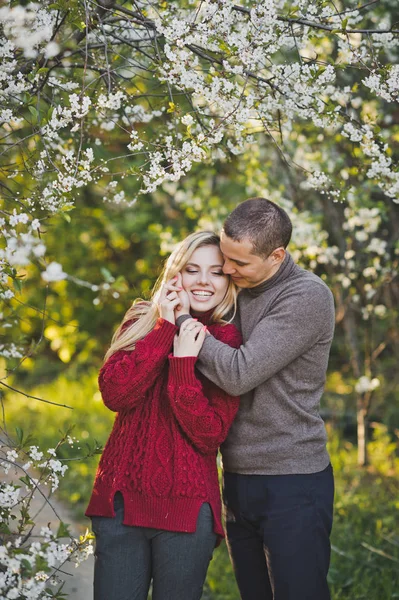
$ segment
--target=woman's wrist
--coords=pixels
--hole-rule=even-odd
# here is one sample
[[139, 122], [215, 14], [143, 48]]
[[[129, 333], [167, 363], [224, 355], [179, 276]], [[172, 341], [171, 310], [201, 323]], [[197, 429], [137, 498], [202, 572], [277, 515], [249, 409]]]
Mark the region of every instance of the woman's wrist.
[[174, 313], [160, 311], [160, 317], [165, 320], [169, 322], [174, 325], [175, 325], [176, 322]]

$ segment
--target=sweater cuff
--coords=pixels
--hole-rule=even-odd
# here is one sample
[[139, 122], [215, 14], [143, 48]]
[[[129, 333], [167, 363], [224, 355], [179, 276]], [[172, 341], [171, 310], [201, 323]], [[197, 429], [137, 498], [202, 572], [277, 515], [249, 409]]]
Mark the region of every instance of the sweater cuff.
[[183, 323], [185, 321], [188, 319], [190, 319], [193, 317], [189, 314], [186, 314], [179, 316], [176, 321], [176, 325], [180, 328], [180, 327]]
[[175, 357], [171, 354], [169, 357], [169, 377], [180, 386], [183, 385], [198, 386], [199, 382], [194, 369], [198, 357]]

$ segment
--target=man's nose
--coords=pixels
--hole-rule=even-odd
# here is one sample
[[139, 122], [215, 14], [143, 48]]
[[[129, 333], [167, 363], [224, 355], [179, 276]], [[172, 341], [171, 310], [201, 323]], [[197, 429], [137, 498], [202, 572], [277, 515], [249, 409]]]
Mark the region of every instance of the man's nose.
[[223, 272], [227, 275], [232, 275], [236, 270], [235, 268], [232, 264], [228, 259], [225, 259], [225, 261], [223, 265]]

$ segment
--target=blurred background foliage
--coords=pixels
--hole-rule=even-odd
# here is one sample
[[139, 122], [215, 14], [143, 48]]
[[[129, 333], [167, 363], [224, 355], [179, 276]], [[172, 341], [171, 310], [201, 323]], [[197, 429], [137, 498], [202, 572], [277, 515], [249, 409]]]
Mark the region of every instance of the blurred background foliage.
[[[50, 259], [61, 264], [70, 278], [47, 286], [40, 276], [39, 263], [20, 271], [21, 290], [14, 301], [5, 302], [4, 321], [16, 319], [33, 352], [19, 364], [16, 359], [8, 384], [22, 392], [71, 407], [57, 407], [3, 388], [5, 430], [17, 439], [16, 427], [23, 428], [24, 443], [36, 443], [44, 448], [55, 446], [62, 432], [69, 431], [79, 440], [73, 447], [61, 449], [70, 465], [59, 491], [62, 498], [75, 507], [77, 518], [82, 520], [98, 460], [98, 449], [105, 443], [115, 415], [103, 407], [97, 384], [97, 374], [111, 336], [133, 299], [147, 297], [173, 244], [197, 228], [219, 230], [225, 217], [239, 201], [258, 194], [271, 198], [287, 209], [294, 222], [294, 236], [290, 249], [299, 263], [322, 277], [334, 292], [337, 310], [337, 324], [322, 410], [327, 424], [331, 456], [336, 476], [336, 507], [330, 580], [333, 600], [386, 600], [399, 597], [399, 434], [398, 361], [399, 355], [398, 282], [392, 274], [398, 266], [399, 206], [387, 198], [363, 176], [362, 156], [357, 155], [350, 140], [331, 130], [323, 134], [310, 123], [295, 123], [291, 133], [284, 141], [285, 150], [293, 159], [289, 166], [271, 140], [260, 133], [252, 147], [241, 155], [196, 165], [188, 176], [176, 184], [167, 184], [130, 207], [104, 201], [104, 190], [99, 183], [85, 188], [75, 208], [41, 223]], [[356, 238], [353, 229], [346, 229], [348, 202], [334, 202], [328, 194], [304, 187], [305, 174], [295, 167], [295, 162], [316, 166], [333, 177], [336, 188], [350, 188], [356, 180], [355, 209], [377, 207], [382, 220], [377, 232], [369, 233], [386, 242], [390, 260], [388, 275], [373, 280], [363, 274], [376, 257], [365, 253], [366, 242]], [[398, 162], [399, 116], [397, 105], [374, 99], [361, 103], [362, 117], [378, 124], [382, 138], [389, 142], [392, 160]], [[238, 600], [238, 594], [224, 544], [215, 553], [209, 571], [204, 598], [215, 600]], [[119, 128], [109, 132], [96, 131], [88, 145], [101, 135], [103, 155], [122, 154], [127, 142]], [[359, 414], [362, 410], [369, 439], [367, 460], [359, 468], [356, 442]], [[362, 374], [379, 378], [380, 384], [371, 397], [355, 391], [356, 382]], [[137, 193], [135, 176], [119, 181], [128, 200]], [[340, 73], [350, 86], [357, 86], [356, 69]], [[320, 56], [333, 55], [336, 50], [326, 38], [320, 48]], [[135, 173], [134, 157], [127, 166], [121, 157], [120, 173]], [[333, 247], [337, 248], [337, 262], [319, 260]], [[354, 264], [349, 269], [345, 255], [353, 252]], [[148, 123], [146, 133], [150, 139], [156, 135]], [[371, 309], [378, 306], [386, 307], [378, 313]], [[342, 275], [347, 275], [349, 283], [343, 283]], [[0, 358], [0, 371], [6, 367]], [[393, 18], [397, 6], [392, 2]], [[353, 304], [355, 294], [361, 301]]]

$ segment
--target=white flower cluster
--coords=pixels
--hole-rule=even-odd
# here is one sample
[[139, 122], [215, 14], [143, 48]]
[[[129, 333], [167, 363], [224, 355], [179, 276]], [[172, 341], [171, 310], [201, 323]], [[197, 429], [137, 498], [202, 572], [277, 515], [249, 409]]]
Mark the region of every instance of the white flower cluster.
[[368, 392], [372, 392], [380, 386], [380, 380], [377, 378], [373, 378], [371, 379], [367, 376], [361, 376], [358, 380], [355, 385], [355, 389], [359, 394], [363, 394]]
[[163, 152], [158, 151], [151, 153], [151, 164], [148, 170], [143, 177], [143, 187], [141, 191], [144, 193], [149, 193], [154, 191], [163, 183], [169, 181], [177, 181], [191, 169], [193, 162], [200, 162], [206, 159], [206, 153], [203, 148], [198, 145], [196, 141], [185, 141], [180, 150], [174, 146], [172, 136], [166, 137], [166, 147]]
[[[58, 172], [57, 181], [41, 187], [40, 207], [54, 213], [72, 201], [63, 196], [93, 181], [89, 171], [78, 177], [80, 153], [72, 139], [66, 144], [63, 136], [80, 131], [85, 126], [109, 132], [116, 129], [132, 131], [136, 123], [148, 123], [156, 117], [163, 117], [163, 124], [155, 143], [134, 132], [127, 146], [130, 152], [143, 154], [144, 162], [141, 170], [142, 192], [154, 191], [159, 185], [185, 175], [199, 159], [226, 156], [226, 149], [233, 154], [241, 153], [251, 138], [251, 130], [275, 129], [279, 119], [287, 132], [297, 118], [311, 120], [318, 127], [342, 128], [342, 110], [353, 96], [350, 86], [342, 86], [337, 79], [334, 64], [320, 64], [300, 57], [318, 55], [318, 45], [325, 33], [298, 23], [294, 29], [279, 17], [293, 8], [283, 0], [262, 0], [246, 8], [229, 1], [206, 0], [198, 5], [191, 3], [184, 7], [171, 3], [156, 8], [146, 3], [146, 18], [152, 20], [150, 28], [136, 28], [128, 36], [115, 20], [89, 32], [90, 43], [107, 45], [108, 36], [135, 42], [138, 52], [131, 48], [121, 71], [124, 79], [138, 75], [135, 66], [154, 73], [165, 90], [176, 89], [190, 97], [193, 112], [184, 116], [171, 100], [170, 118], [165, 119], [166, 106], [153, 108], [151, 101], [138, 99], [146, 96], [140, 85], [135, 86], [141, 93], [108, 87], [107, 92], [92, 93], [88, 85], [81, 94], [73, 93], [66, 99], [68, 92], [76, 87], [76, 82], [68, 80], [67, 74], [72, 62], [68, 52], [63, 57], [63, 71], [54, 71], [46, 84], [57, 93], [63, 94], [62, 101], [55, 103], [47, 119], [40, 115], [40, 133], [45, 147], [34, 169], [42, 182], [51, 173]], [[43, 36], [34, 47], [41, 48], [44, 43], [53, 44], [54, 11], [31, 4], [17, 9], [4, 9], [3, 22], [15, 32], [31, 23], [32, 34]], [[13, 97], [26, 90], [27, 80], [18, 70], [14, 51], [16, 47], [25, 48], [21, 35], [11, 35], [1, 51], [8, 66], [3, 72], [13, 80]], [[298, 16], [340, 27], [343, 22], [333, 7], [303, 0], [295, 9]], [[379, 156], [374, 161], [367, 175], [377, 180], [389, 178], [383, 190], [394, 199], [398, 197], [399, 182], [391, 166]], [[339, 39], [340, 51], [352, 54], [347, 60], [367, 61], [367, 41], [342, 35]], [[391, 97], [395, 96], [398, 86], [398, 68], [394, 65], [382, 82]], [[310, 185], [327, 192], [331, 198], [338, 199], [340, 194], [314, 173], [310, 178]], [[140, 43], [155, 44], [156, 35], [162, 35], [167, 43], [154, 51], [155, 63], [148, 52], [140, 53]], [[354, 8], [346, 12], [346, 27], [353, 27], [364, 17]], [[342, 130], [352, 141], [361, 142], [365, 134], [348, 125]], [[20, 118], [10, 106], [1, 112], [7, 124]], [[299, 53], [288, 61], [281, 61], [281, 51], [291, 51], [295, 46]], [[75, 156], [75, 164], [65, 164], [65, 152]], [[48, 47], [44, 55], [50, 59], [56, 48]], [[186, 126], [192, 127], [190, 142], [186, 142]], [[168, 142], [169, 133], [173, 133], [173, 153]], [[119, 191], [114, 198], [117, 203], [124, 199]], [[107, 58], [107, 72], [111, 72], [111, 65]], [[375, 82], [373, 93], [379, 94]], [[98, 136], [95, 143], [103, 144]], [[41, 79], [37, 73], [35, 84]]]
[[67, 274], [63, 271], [62, 267], [59, 263], [55, 262], [51, 262], [46, 268], [46, 270], [42, 272], [41, 276], [42, 276], [43, 280], [49, 283], [52, 282], [60, 281], [67, 278]]
[[328, 246], [328, 234], [317, 221], [312, 220], [311, 215], [303, 210], [300, 214], [292, 213], [293, 231], [293, 246], [292, 255], [296, 261], [301, 262], [312, 269], [316, 269], [318, 265], [337, 265], [339, 251], [337, 247], [332, 245]]
[[360, 241], [364, 241], [368, 238], [370, 233], [374, 233], [379, 229], [381, 222], [381, 217], [379, 209], [377, 207], [369, 208], [357, 208], [356, 212], [354, 212], [352, 207], [348, 206], [344, 212], [346, 219], [343, 228], [348, 231], [354, 231], [358, 228], [367, 235], [362, 239], [356, 238]]
[[30, 263], [32, 256], [39, 258], [43, 257], [46, 251], [46, 247], [38, 235], [40, 224], [39, 219], [32, 219], [32, 217], [23, 211], [19, 212], [14, 209], [12, 214], [8, 217], [0, 217], [0, 230], [3, 236], [4, 242], [4, 247], [0, 249], [0, 274], [7, 265], [15, 267], [24, 266]]
[[58, 487], [59, 485], [60, 476], [63, 477], [68, 467], [67, 465], [63, 465], [58, 459], [49, 459], [39, 465], [39, 467], [43, 467], [50, 470], [50, 474], [49, 474], [48, 478], [51, 483], [51, 489], [53, 493]]
[[4, 6], [0, 9], [0, 22], [3, 27], [5, 36], [16, 45], [14, 46], [22, 49], [25, 57], [30, 58], [36, 57], [40, 48], [44, 43], [44, 54], [47, 59], [58, 54], [59, 49], [57, 44], [51, 40], [54, 30], [54, 26], [56, 22], [56, 12], [45, 8], [41, 8], [39, 4], [31, 3], [25, 7], [20, 5], [12, 7]]
[[363, 84], [367, 86], [372, 92], [389, 102], [397, 101], [399, 93], [399, 65], [392, 65], [388, 73], [383, 76], [381, 74], [374, 72], [369, 76], [363, 80]]
[[141, 150], [144, 146], [144, 144], [139, 138], [137, 131], [133, 130], [131, 131], [130, 137], [132, 141], [128, 144], [127, 148], [132, 152], [137, 152]]
[[[358, 142], [361, 149], [366, 157], [371, 160], [370, 165], [367, 171], [367, 176], [371, 179], [375, 179], [377, 183], [387, 196], [392, 198], [393, 202], [399, 203], [399, 173], [391, 158], [388, 154], [388, 149], [386, 144], [383, 145], [377, 141], [370, 125], [355, 126], [352, 122], [348, 122], [343, 127], [341, 132], [343, 136], [348, 138], [354, 142]], [[397, 72], [399, 75], [399, 68]]]
[[23, 348], [18, 346], [13, 342], [8, 343], [10, 344], [0, 344], [0, 356], [7, 359], [18, 359], [23, 358], [24, 355]]
[[355, 142], [359, 142], [363, 140], [363, 133], [360, 129], [355, 127], [352, 122], [347, 122], [344, 126], [341, 133], [344, 137], [348, 137], [351, 141]]
[[[39, 534], [31, 541], [31, 525], [30, 504], [35, 491], [39, 485], [43, 494], [46, 481], [51, 482], [53, 491], [55, 489], [54, 482], [64, 475], [66, 467], [55, 457], [56, 453], [52, 447], [45, 453], [32, 445], [27, 454], [29, 461], [21, 466], [26, 457], [23, 453], [19, 454], [16, 450], [7, 446], [0, 446], [0, 464], [7, 474], [12, 466], [19, 485], [12, 483], [0, 483], [0, 516], [3, 526], [7, 527], [11, 533], [7, 538], [0, 540], [0, 563], [2, 567], [0, 575], [0, 597], [6, 599], [16, 599], [37, 600], [49, 597], [45, 589], [53, 585], [55, 594], [63, 583], [59, 579], [59, 570], [66, 561], [71, 561], [78, 565], [93, 553], [93, 546], [89, 534], [84, 535], [78, 540], [70, 537], [65, 544], [50, 527], [42, 527]], [[24, 475], [25, 491], [21, 486], [20, 476]], [[42, 467], [44, 470], [42, 476], [35, 478]], [[41, 463], [46, 453], [50, 457]]]
[[0, 484], [0, 505], [1, 509], [4, 508], [12, 508], [18, 503], [19, 499], [20, 492], [20, 488], [14, 486], [9, 484]]
[[[44, 139], [53, 140], [57, 140], [59, 131], [66, 128], [76, 121], [85, 117], [88, 113], [92, 102], [89, 96], [81, 95], [79, 96], [75, 93], [69, 95], [69, 106], [59, 106], [55, 105], [52, 111], [51, 118], [46, 125], [43, 126], [41, 132]], [[79, 124], [75, 123], [73, 127], [71, 127], [71, 131]]]
[[[92, 169], [92, 165], [95, 160], [93, 149], [89, 147], [77, 156], [73, 150], [65, 150], [61, 147], [57, 147], [57, 153], [58, 167], [56, 173], [56, 177], [42, 189], [40, 196], [36, 201], [40, 208], [51, 213], [56, 213], [62, 209], [70, 207], [73, 205], [70, 195], [74, 190], [82, 188], [93, 180]], [[36, 164], [37, 170], [36, 172], [39, 178], [45, 170], [47, 161], [50, 167], [54, 162], [47, 151], [40, 152], [40, 159]], [[32, 199], [27, 202], [34, 206], [36, 202]]]
[[126, 99], [126, 95], [121, 91], [117, 91], [116, 93], [109, 93], [108, 95], [102, 94], [98, 97], [97, 106], [101, 109], [111, 109], [116, 110], [120, 109], [122, 101]]

